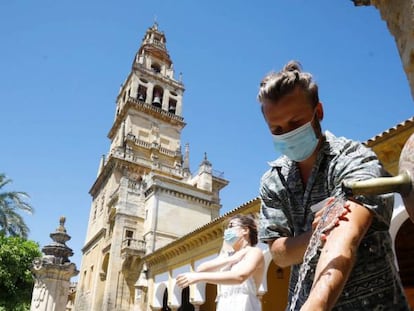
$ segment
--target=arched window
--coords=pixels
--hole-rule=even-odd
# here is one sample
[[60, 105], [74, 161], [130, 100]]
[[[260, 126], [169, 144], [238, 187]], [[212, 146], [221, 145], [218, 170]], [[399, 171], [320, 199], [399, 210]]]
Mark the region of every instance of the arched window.
[[168, 112], [171, 112], [169, 113], [175, 114], [176, 112], [176, 107], [177, 101], [174, 99], [170, 98], [169, 101]]
[[396, 236], [395, 243], [395, 249], [402, 283], [406, 291], [410, 291], [410, 294], [414, 293], [414, 269], [412, 263], [412, 259], [414, 255], [414, 242], [412, 238], [414, 233], [414, 224], [408, 218], [400, 227]]
[[151, 65], [151, 69], [156, 73], [160, 73], [161, 71], [161, 67], [158, 63], [154, 63]]
[[159, 108], [162, 108], [163, 90], [160, 86], [158, 86], [158, 85], [154, 87], [152, 101], [152, 105]]
[[137, 95], [137, 99], [141, 101], [144, 101], [145, 102], [147, 94], [147, 88], [145, 86], [141, 85], [139, 85]]

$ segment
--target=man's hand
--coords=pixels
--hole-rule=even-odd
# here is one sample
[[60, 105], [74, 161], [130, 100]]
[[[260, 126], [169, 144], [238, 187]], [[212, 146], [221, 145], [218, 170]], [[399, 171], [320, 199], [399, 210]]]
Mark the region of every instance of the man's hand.
[[[314, 220], [312, 224], [312, 230], [315, 231], [318, 226], [323, 226], [322, 231], [321, 237], [322, 241], [325, 241], [331, 230], [336, 227], [339, 226], [341, 221], [348, 221], [347, 214], [350, 213], [350, 202], [346, 200], [343, 206], [329, 206], [333, 204], [340, 204], [334, 202], [336, 198], [332, 197], [324, 201], [323, 207], [315, 213]], [[328, 207], [331, 209], [328, 215], [323, 215]], [[325, 218], [322, 222], [322, 216], [325, 216]]]

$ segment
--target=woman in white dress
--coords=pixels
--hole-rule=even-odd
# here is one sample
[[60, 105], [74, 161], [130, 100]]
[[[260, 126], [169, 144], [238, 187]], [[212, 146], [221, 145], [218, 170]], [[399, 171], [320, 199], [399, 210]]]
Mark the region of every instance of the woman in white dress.
[[256, 246], [258, 241], [257, 236], [257, 228], [255, 220], [252, 217], [243, 215], [236, 215], [230, 219], [227, 228], [224, 232], [224, 239], [222, 252], [219, 256], [212, 260], [203, 263], [197, 268], [197, 272], [191, 272], [178, 275], [176, 279], [177, 285], [183, 288], [195, 283], [204, 282], [218, 284], [217, 303], [216, 311], [227, 311], [231, 310], [250, 311], [261, 311], [261, 306], [260, 301], [257, 296], [257, 290], [262, 281], [264, 265], [264, 257], [261, 249]]

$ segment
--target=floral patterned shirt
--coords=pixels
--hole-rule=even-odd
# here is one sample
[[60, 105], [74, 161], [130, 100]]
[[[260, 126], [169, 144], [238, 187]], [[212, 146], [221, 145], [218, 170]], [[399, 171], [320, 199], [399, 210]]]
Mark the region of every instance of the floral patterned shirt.
[[[300, 176], [299, 168], [296, 163], [283, 156], [271, 163], [271, 167], [263, 176], [261, 181], [260, 194], [262, 201], [260, 212], [259, 240], [263, 242], [271, 241], [280, 237], [291, 237], [299, 235], [311, 229], [313, 218], [313, 214], [310, 207], [328, 197], [337, 196], [342, 194], [341, 182], [347, 179], [354, 180], [363, 180], [386, 175], [374, 152], [360, 143], [325, 132], [325, 139], [319, 151], [317, 159], [305, 188]], [[388, 231], [393, 209], [393, 194], [373, 196], [355, 196], [357, 200], [372, 212], [374, 216], [370, 227], [361, 242], [357, 252], [355, 264], [334, 310], [378, 310], [410, 310], [407, 303], [397, 269], [395, 265], [391, 238]], [[312, 260], [296, 304], [295, 310], [299, 310], [306, 300], [310, 292], [319, 255], [319, 251]], [[292, 265], [289, 287], [289, 302], [292, 297], [298, 277], [300, 265]]]

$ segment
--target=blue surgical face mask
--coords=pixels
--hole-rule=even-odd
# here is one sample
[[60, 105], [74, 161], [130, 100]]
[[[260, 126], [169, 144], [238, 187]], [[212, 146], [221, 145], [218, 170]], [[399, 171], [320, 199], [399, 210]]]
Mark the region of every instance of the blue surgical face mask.
[[223, 239], [232, 246], [236, 243], [239, 238], [238, 234], [237, 233], [236, 228], [232, 227], [232, 228], [225, 229]]
[[272, 135], [273, 139], [274, 146], [277, 151], [285, 155], [290, 159], [294, 161], [299, 162], [305, 160], [310, 157], [316, 148], [318, 144], [318, 140], [315, 134], [311, 121], [296, 129], [284, 134], [280, 135]]

